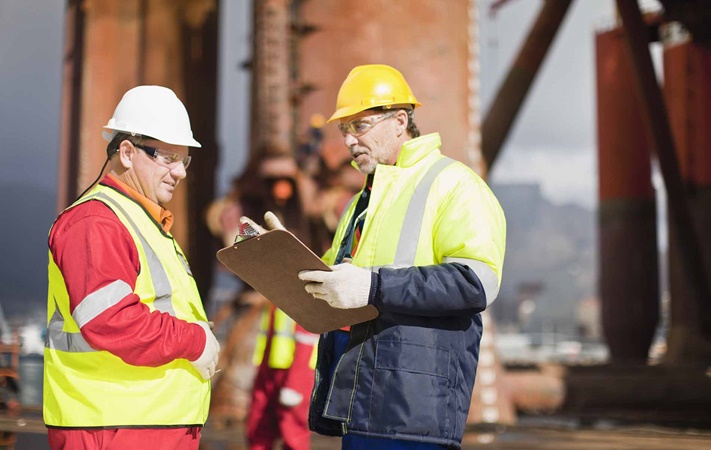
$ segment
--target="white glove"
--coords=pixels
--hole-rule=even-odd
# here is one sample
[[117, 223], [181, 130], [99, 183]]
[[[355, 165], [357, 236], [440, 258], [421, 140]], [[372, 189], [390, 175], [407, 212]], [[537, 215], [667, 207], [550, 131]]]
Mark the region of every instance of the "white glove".
[[265, 225], [266, 223], [267, 230], [286, 230], [286, 228], [282, 225], [280, 221], [274, 213], [268, 210], [264, 215]]
[[206, 335], [206, 340], [205, 347], [200, 357], [191, 363], [205, 380], [209, 380], [215, 373], [216, 365], [217, 365], [220, 348], [219, 343], [210, 329], [208, 322], [197, 322], [196, 324], [201, 326], [204, 330]]
[[265, 225], [266, 223], [266, 228], [258, 224], [248, 217], [244, 216], [240, 217], [240, 223], [247, 223], [255, 230], [260, 234], [264, 234], [268, 231], [277, 230], [286, 230], [274, 213], [268, 210], [264, 215]]
[[305, 285], [305, 290], [314, 297], [326, 301], [331, 307], [342, 309], [351, 309], [366, 306], [369, 298], [371, 283], [371, 271], [347, 263], [331, 266], [332, 272], [318, 270], [314, 271], [301, 271], [298, 275], [301, 280], [309, 282]]
[[296, 407], [301, 403], [303, 399], [303, 395], [295, 390], [290, 388], [285, 387], [280, 390], [279, 399], [279, 403], [284, 406], [289, 407]]

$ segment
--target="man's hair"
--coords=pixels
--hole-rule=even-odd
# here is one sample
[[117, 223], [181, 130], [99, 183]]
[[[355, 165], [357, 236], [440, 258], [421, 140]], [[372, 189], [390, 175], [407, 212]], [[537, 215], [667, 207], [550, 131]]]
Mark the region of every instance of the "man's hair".
[[407, 113], [408, 117], [408, 122], [406, 130], [411, 138], [416, 138], [420, 136], [420, 132], [415, 123], [414, 122], [414, 108], [412, 109], [405, 109]]
[[134, 144], [143, 144], [143, 142], [149, 138], [145, 136], [137, 135], [132, 135], [129, 133], [121, 132], [117, 132], [115, 136], [111, 140], [107, 146], [106, 150], [107, 154], [107, 158], [111, 158], [118, 150], [122, 141], [127, 140]]
[[[420, 136], [421, 134], [418, 128], [414, 122], [414, 108], [397, 108], [399, 109], [405, 110], [408, 116], [408, 122], [406, 130], [409, 136], [414, 139]], [[393, 110], [385, 107], [378, 108], [372, 108], [376, 110], [378, 109], [385, 112]]]

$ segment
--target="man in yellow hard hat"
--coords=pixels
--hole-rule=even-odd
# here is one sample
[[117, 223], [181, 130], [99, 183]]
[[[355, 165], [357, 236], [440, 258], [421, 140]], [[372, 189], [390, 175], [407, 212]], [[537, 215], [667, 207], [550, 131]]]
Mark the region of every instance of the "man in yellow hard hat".
[[183, 252], [170, 233], [173, 216], [164, 206], [172, 199], [175, 188], [185, 177], [190, 160], [189, 147], [201, 147], [192, 134], [187, 110], [171, 89], [159, 86], [138, 86], [125, 93], [106, 126], [108, 174], [92, 189], [59, 215], [49, 233], [49, 284], [47, 335], [44, 354], [44, 421], [47, 426], [50, 446], [53, 450], [98, 450], [109, 449], [162, 450], [198, 450], [201, 430], [207, 418], [210, 398], [210, 379], [215, 370], [220, 346], [209, 327], [198, 290]]
[[337, 123], [357, 170], [367, 175], [366, 182], [341, 219], [332, 245], [323, 258], [333, 271], [304, 271], [299, 274], [309, 293], [336, 308], [356, 308], [371, 304], [379, 310], [377, 319], [321, 335], [316, 378], [310, 412], [311, 429], [323, 434], [342, 435], [343, 449], [427, 449], [460, 447], [471, 399], [482, 332], [481, 312], [494, 301], [499, 291], [505, 248], [505, 219], [500, 205], [484, 181], [465, 165], [442, 155], [438, 133], [421, 135], [414, 121], [414, 109], [420, 105], [400, 72], [388, 65], [366, 65], [353, 68], [338, 92], [336, 111], [328, 121]]

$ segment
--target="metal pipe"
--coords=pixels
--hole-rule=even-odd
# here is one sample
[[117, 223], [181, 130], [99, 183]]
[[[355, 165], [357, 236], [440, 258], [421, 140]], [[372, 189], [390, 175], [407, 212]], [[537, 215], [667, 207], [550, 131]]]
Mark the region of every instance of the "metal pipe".
[[680, 172], [666, 108], [656, 77], [648, 45], [648, 35], [637, 0], [616, 0], [618, 10], [624, 26], [640, 101], [643, 106], [642, 110], [652, 146], [657, 156], [665, 184], [669, 201], [669, 209], [674, 227], [684, 269], [690, 286], [697, 298], [698, 317], [705, 330], [711, 329], [707, 326], [711, 320], [711, 309], [709, 303], [711, 299], [711, 289], [705, 276], [704, 263], [700, 249], [698, 234], [693, 225]]
[[498, 91], [482, 125], [482, 152], [488, 168], [492, 167], [504, 143], [526, 97], [551, 44], [563, 20], [572, 0], [546, 0], [518, 55], [505, 80]]
[[64, 48], [64, 69], [61, 136], [57, 191], [57, 214], [63, 210], [73, 202], [78, 193], [78, 174], [80, 143], [81, 98], [82, 72], [84, 56], [84, 13], [79, 0], [71, 0], [67, 5], [65, 17], [66, 29]]

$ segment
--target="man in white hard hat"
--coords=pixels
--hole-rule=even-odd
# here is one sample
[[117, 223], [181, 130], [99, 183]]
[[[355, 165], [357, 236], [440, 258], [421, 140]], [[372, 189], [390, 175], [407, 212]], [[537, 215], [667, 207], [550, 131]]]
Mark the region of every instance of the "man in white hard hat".
[[189, 147], [201, 147], [193, 137], [186, 108], [170, 89], [158, 86], [139, 86], [126, 92], [106, 126], [108, 174], [92, 189], [59, 215], [49, 233], [49, 285], [47, 335], [44, 356], [44, 420], [48, 428], [49, 443], [53, 450], [105, 449], [198, 450], [201, 430], [207, 418], [210, 398], [210, 377], [214, 374], [220, 346], [209, 327], [203, 305], [183, 251], [169, 232], [174, 218], [165, 207], [180, 181], [184, 179], [190, 162]]

